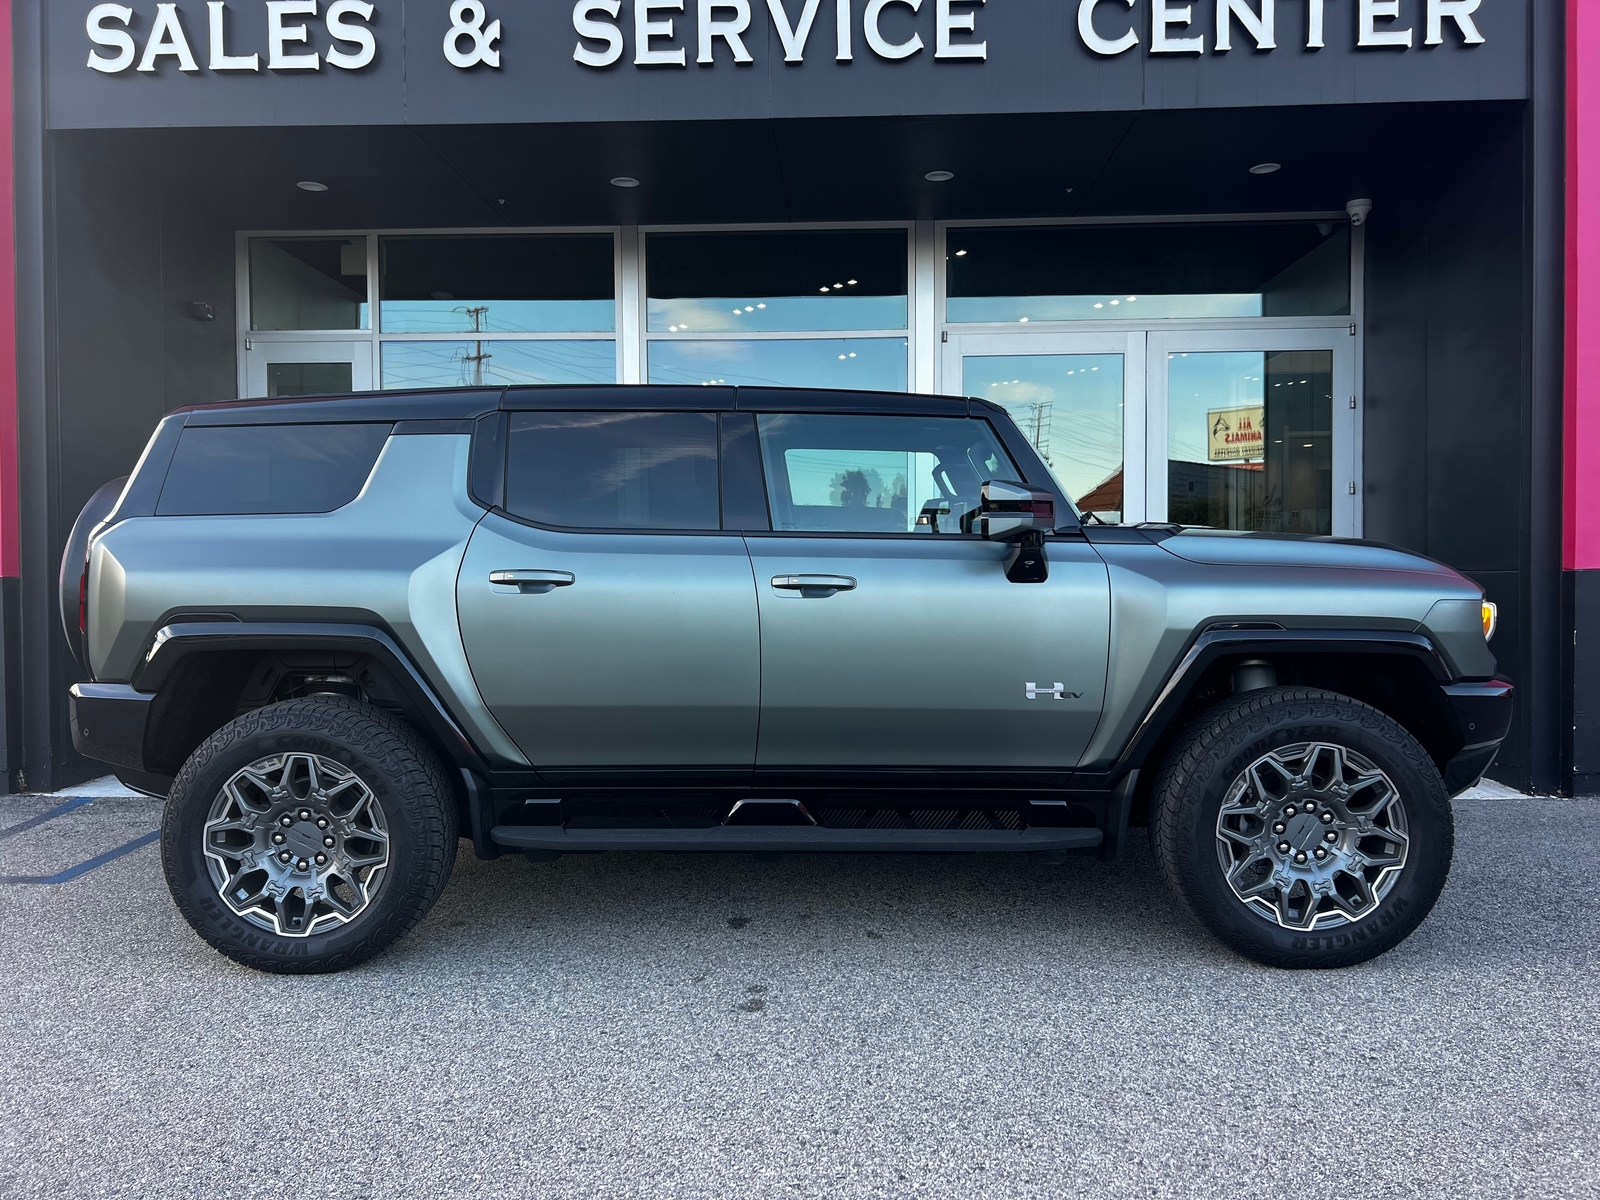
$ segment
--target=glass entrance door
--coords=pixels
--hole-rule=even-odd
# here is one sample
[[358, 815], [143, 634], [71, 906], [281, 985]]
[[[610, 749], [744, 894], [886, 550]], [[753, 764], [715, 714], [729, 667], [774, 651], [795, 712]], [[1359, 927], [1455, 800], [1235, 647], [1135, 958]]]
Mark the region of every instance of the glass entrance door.
[[372, 387], [371, 344], [365, 341], [309, 340], [277, 341], [253, 337], [246, 340], [245, 380], [247, 397], [285, 397], [368, 390]]
[[1060, 334], [955, 334], [945, 343], [944, 390], [992, 401], [1007, 409], [1078, 506], [1110, 522], [1135, 522], [1145, 519], [1145, 333], [1118, 332]]
[[1147, 358], [1148, 414], [1147, 518], [1222, 529], [1325, 535], [1361, 536], [1358, 418], [1353, 381], [1353, 339], [1341, 329], [1310, 330], [1161, 332], [1149, 334]]
[[1343, 327], [1307, 329], [1055, 332], [988, 334], [951, 332], [944, 349], [944, 391], [991, 400], [1007, 409], [1079, 507], [1110, 522], [1169, 521], [1224, 529], [1361, 536], [1359, 412], [1354, 403], [1354, 341]]

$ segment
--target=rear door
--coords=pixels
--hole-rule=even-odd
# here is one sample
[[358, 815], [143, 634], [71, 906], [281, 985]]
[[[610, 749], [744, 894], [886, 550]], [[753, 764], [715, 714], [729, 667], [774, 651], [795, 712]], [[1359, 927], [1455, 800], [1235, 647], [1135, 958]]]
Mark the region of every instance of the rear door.
[[472, 670], [486, 704], [533, 764], [543, 773], [665, 770], [660, 783], [698, 772], [749, 771], [754, 759], [759, 693], [757, 608], [749, 558], [740, 535], [720, 532], [717, 412], [541, 411], [509, 413], [504, 505], [483, 519], [469, 544], [457, 586], [461, 627]]
[[762, 412], [757, 424], [773, 532], [748, 534], [761, 613], [763, 685], [758, 769], [775, 772], [867, 769], [881, 779], [884, 771], [1068, 769], [1077, 764], [1101, 714], [1109, 639], [1109, 590], [1106, 566], [1090, 546], [1076, 537], [1048, 539], [1049, 579], [1043, 584], [1013, 584], [1003, 573], [1008, 547], [966, 532], [984, 480], [1024, 478], [989, 421], [976, 417]]

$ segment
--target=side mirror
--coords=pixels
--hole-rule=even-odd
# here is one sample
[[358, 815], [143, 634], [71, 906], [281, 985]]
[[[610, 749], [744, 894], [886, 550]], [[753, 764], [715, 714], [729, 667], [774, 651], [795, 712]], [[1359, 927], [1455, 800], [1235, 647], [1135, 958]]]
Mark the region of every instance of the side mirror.
[[973, 522], [974, 530], [986, 539], [1013, 543], [1006, 560], [1006, 575], [1010, 581], [1018, 583], [1042, 583], [1049, 577], [1043, 537], [1055, 528], [1055, 499], [1054, 494], [1011, 481], [992, 480], [982, 484], [980, 508]]

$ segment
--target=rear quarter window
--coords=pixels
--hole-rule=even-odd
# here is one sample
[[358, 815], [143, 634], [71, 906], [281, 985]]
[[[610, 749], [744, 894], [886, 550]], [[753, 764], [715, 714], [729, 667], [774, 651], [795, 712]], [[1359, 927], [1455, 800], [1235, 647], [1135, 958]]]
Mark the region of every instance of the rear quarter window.
[[391, 424], [351, 424], [191, 427], [183, 430], [156, 508], [157, 515], [299, 514], [328, 512], [347, 504], [359, 494], [391, 429]]

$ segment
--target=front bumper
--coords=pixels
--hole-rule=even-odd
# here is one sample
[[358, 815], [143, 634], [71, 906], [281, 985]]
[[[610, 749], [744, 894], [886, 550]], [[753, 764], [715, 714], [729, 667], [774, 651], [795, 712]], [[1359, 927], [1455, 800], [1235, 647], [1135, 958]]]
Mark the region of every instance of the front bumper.
[[1454, 683], [1441, 686], [1457, 722], [1462, 743], [1461, 748], [1444, 766], [1443, 774], [1447, 791], [1453, 796], [1475, 785], [1492, 763], [1511, 726], [1514, 686], [1500, 679], [1485, 682]]

